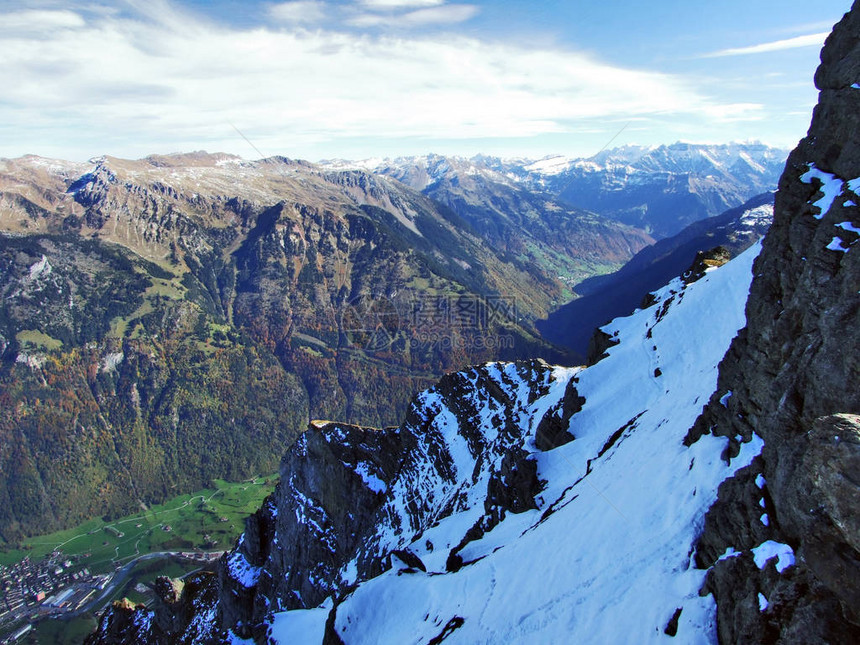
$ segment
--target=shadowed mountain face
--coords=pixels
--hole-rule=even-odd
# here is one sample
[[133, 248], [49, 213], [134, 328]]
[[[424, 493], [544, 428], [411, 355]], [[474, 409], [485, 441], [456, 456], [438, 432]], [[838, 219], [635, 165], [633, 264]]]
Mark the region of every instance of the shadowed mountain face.
[[694, 223], [675, 236], [661, 240], [637, 253], [628, 263], [614, 273], [589, 278], [577, 284], [574, 290], [580, 296], [553, 312], [547, 319], [538, 321], [537, 326], [546, 339], [569, 348], [579, 356], [585, 358], [596, 329], [616, 317], [628, 314], [641, 305], [646, 295], [687, 270], [695, 260], [698, 253], [718, 247], [724, 247], [730, 256], [735, 256], [750, 246], [767, 232], [773, 217], [773, 193], [767, 193], [754, 198], [738, 208], [732, 209], [721, 215]]
[[280, 158], [248, 163], [232, 156], [191, 153], [131, 161], [105, 157], [83, 165], [33, 157], [0, 161], [0, 379], [5, 413], [0, 420], [0, 535], [4, 540], [73, 523], [90, 516], [124, 512], [206, 484], [213, 477], [240, 478], [277, 468], [278, 460], [310, 418], [332, 418], [381, 426], [398, 422], [413, 395], [447, 371], [490, 359], [535, 356], [567, 362], [571, 355], [542, 341], [532, 325], [569, 294], [569, 286], [551, 263], [535, 264], [530, 258], [551, 253], [577, 279], [621, 264], [651, 240], [644, 233], [581, 212], [542, 210], [528, 214], [533, 225], [576, 231], [564, 240], [544, 248], [506, 223], [507, 248], [492, 243], [452, 210], [394, 180], [359, 170], [340, 171]]

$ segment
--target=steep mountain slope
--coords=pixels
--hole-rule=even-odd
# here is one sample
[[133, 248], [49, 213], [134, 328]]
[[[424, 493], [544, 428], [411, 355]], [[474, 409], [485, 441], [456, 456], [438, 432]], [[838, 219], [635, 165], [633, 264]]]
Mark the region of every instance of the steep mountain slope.
[[569, 348], [582, 357], [586, 356], [596, 328], [616, 317], [627, 314], [640, 305], [646, 295], [690, 268], [698, 254], [720, 246], [727, 250], [730, 256], [736, 256], [763, 236], [771, 224], [773, 212], [773, 194], [765, 193], [721, 215], [693, 223], [675, 236], [661, 240], [639, 252], [619, 270], [610, 274], [589, 278], [576, 285], [574, 290], [580, 296], [553, 312], [546, 320], [538, 321], [537, 326], [545, 338]]
[[0, 418], [0, 542], [66, 525], [94, 515], [121, 513], [206, 484], [213, 477], [243, 477], [275, 469], [280, 455], [312, 417], [330, 417], [381, 425], [394, 423], [404, 416], [411, 396], [449, 370], [496, 357], [544, 356], [564, 361], [565, 354], [540, 341], [530, 322], [547, 311], [563, 290], [559, 280], [537, 283], [532, 275], [497, 255], [449, 211], [395, 181], [358, 171], [337, 172], [280, 158], [248, 163], [234, 157], [193, 153], [130, 161], [103, 157], [83, 166], [31, 157], [0, 162], [0, 374], [5, 413]]
[[[748, 326], [732, 346], [720, 368], [719, 387], [690, 440], [708, 431], [716, 435], [748, 437], [753, 431], [764, 439], [763, 457], [720, 488], [719, 501], [710, 512], [697, 550], [699, 566], [708, 567], [720, 556], [706, 587], [717, 597], [720, 641], [728, 643], [744, 642], [812, 643], [857, 642], [860, 637], [860, 486], [860, 276], [860, 53], [860, 6], [856, 1], [850, 13], [838, 24], [826, 42], [814, 81], [821, 92], [809, 132], [790, 156], [777, 193], [774, 221], [759, 260], [747, 310]], [[796, 567], [765, 565], [750, 552], [751, 546], [764, 540], [794, 557]]]
[[415, 398], [406, 422], [398, 429], [376, 430], [326, 422], [315, 424], [285, 457], [279, 489], [249, 523], [237, 549], [223, 559], [220, 576], [202, 583], [218, 588], [218, 603], [200, 603], [191, 611], [179, 600], [151, 611], [117, 608], [106, 614], [91, 642], [119, 642], [131, 623], [147, 626], [137, 636], [155, 644], [180, 635], [211, 643], [223, 632], [277, 642], [414, 642], [505, 640], [544, 642], [621, 634], [639, 641], [660, 640], [668, 629], [690, 640], [713, 633], [714, 602], [697, 594], [706, 574], [691, 567], [692, 545], [720, 482], [758, 455], [760, 440], [744, 443], [741, 456], [728, 465], [721, 458], [729, 441], [709, 435], [689, 448], [682, 441], [715, 386], [717, 364], [742, 323], [755, 248], [693, 284], [676, 280], [657, 294], [655, 305], [607, 328], [618, 341], [605, 360], [589, 368], [553, 368], [542, 362], [493, 363], [451, 375]]
[[[421, 561], [426, 572], [406, 559], [349, 593], [326, 614], [326, 634], [346, 642], [427, 642], [444, 635], [452, 642], [494, 641], [575, 642], [599, 636], [605, 642], [661, 640], [678, 607], [681, 611], [676, 631], [687, 642], [707, 634], [713, 623], [713, 602], [697, 596], [704, 574], [689, 568], [690, 550], [702, 515], [714, 498], [715, 485], [757, 452], [761, 442], [745, 443], [742, 457], [729, 467], [719, 457], [727, 442], [707, 441], [685, 449], [680, 436], [701, 410], [702, 394], [714, 388], [718, 357], [743, 321], [742, 312], [753, 252], [686, 289], [678, 280], [658, 295], [658, 306], [616, 323], [609, 331], [621, 341], [605, 361], [583, 371], [555, 374], [560, 383], [520, 422], [522, 446], [536, 463], [536, 476], [542, 483], [533, 505], [497, 512], [502, 519], [494, 527], [492, 496], [480, 506], [454, 515], [399, 542]], [[580, 408], [568, 420], [573, 441], [546, 453], [535, 449], [535, 427], [550, 406], [575, 397]], [[270, 633], [277, 641], [294, 631], [289, 612], [275, 616]], [[728, 302], [718, 314], [713, 296], [715, 290], [725, 290]], [[559, 397], [563, 382], [573, 383], [564, 400]], [[470, 424], [460, 423], [460, 432], [467, 432]]]
[[61, 236], [0, 237], [0, 346], [5, 358], [0, 366], [0, 539], [11, 541], [23, 533], [51, 530], [95, 516], [113, 515], [209, 482], [212, 477], [242, 478], [276, 469], [277, 460], [260, 449], [262, 444], [288, 445], [306, 419], [308, 400], [298, 379], [282, 369], [275, 357], [243, 336], [216, 342], [208, 319], [197, 304], [168, 293], [182, 294], [171, 283], [172, 274], [118, 246]]

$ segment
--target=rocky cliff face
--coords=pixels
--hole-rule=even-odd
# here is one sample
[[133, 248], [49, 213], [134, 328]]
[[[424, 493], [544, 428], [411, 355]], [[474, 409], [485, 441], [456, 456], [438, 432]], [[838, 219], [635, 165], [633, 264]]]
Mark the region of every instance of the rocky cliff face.
[[[465, 565], [461, 550], [497, 526], [508, 514], [537, 509], [536, 496], [542, 487], [531, 453], [537, 439], [546, 450], [574, 439], [565, 429], [580, 400], [570, 379], [579, 369], [553, 368], [539, 360], [510, 364], [490, 364], [445, 376], [436, 386], [415, 398], [403, 426], [379, 429], [316, 420], [287, 453], [282, 466], [282, 482], [258, 512], [248, 520], [238, 546], [221, 560], [218, 579], [196, 577], [185, 595], [181, 583], [160, 579], [160, 586], [181, 591], [165, 595], [154, 612], [117, 604], [103, 619], [96, 642], [130, 642], [119, 636], [125, 623], [134, 637], [164, 643], [179, 636], [205, 643], [228, 631], [242, 637], [264, 638], [273, 612], [314, 608], [395, 566], [456, 570]], [[456, 514], [460, 530], [421, 541], [423, 533]], [[205, 613], [210, 636], [191, 634]]]
[[[467, 543], [493, 528], [507, 514], [536, 508], [535, 496], [540, 488], [535, 466], [526, 449], [521, 423], [536, 416], [533, 433], [544, 431], [539, 424], [555, 417], [563, 424], [562, 398], [572, 370], [553, 369], [541, 361], [510, 364], [491, 364], [447, 376], [416, 398], [402, 427], [381, 430], [316, 421], [288, 453], [282, 467], [283, 481], [270, 501], [250, 524], [238, 549], [225, 560], [221, 608], [224, 626], [244, 635], [242, 625], [261, 625], [272, 611], [309, 609], [391, 568], [392, 559], [427, 570], [423, 560], [444, 560], [436, 565], [456, 569], [464, 564], [459, 552]], [[470, 532], [422, 542], [420, 550], [410, 546], [430, 528], [453, 514], [469, 515]], [[553, 438], [559, 445], [573, 438], [560, 435]]]
[[[717, 599], [720, 642], [729, 643], [785, 642], [790, 643], [856, 642], [860, 636], [860, 528], [857, 503], [860, 498], [860, 389], [860, 243], [860, 50], [860, 8], [856, 4], [828, 37], [815, 80], [821, 92], [808, 135], [790, 156], [777, 193], [774, 221], [757, 264], [747, 311], [748, 324], [721, 363], [719, 387], [690, 438], [709, 432], [739, 439], [757, 433], [765, 441], [761, 458], [720, 489], [719, 501], [710, 512], [696, 553], [699, 566], [716, 564], [706, 587]], [[768, 561], [761, 549], [765, 546], [783, 555]]]

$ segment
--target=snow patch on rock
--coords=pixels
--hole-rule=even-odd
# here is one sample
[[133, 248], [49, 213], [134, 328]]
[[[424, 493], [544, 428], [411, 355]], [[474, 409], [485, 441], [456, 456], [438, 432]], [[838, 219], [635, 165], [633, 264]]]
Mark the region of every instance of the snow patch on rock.
[[783, 572], [788, 568], [795, 565], [795, 555], [793, 549], [788, 545], [771, 540], [769, 540], [752, 549], [755, 563], [759, 569], [763, 569], [769, 561], [775, 558], [777, 559], [776, 568], [779, 573]]
[[[813, 164], [809, 164], [809, 170], [800, 177], [800, 182], [812, 185], [813, 179], [817, 179], [820, 183], [820, 191], [823, 195], [817, 200], [808, 202], [819, 209], [819, 213], [813, 216], [817, 219], [822, 219], [830, 209], [835, 199], [843, 194], [843, 180], [833, 174], [822, 171]], [[853, 191], [854, 189], [849, 181], [849, 186]]]

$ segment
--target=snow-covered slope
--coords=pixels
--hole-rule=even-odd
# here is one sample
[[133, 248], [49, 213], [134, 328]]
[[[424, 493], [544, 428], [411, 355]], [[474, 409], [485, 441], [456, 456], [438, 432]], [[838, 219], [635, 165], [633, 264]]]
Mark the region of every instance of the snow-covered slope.
[[[466, 420], [427, 392], [418, 401], [435, 415], [432, 421], [447, 449], [426, 457], [429, 464], [446, 456], [454, 472], [469, 475], [432, 499], [460, 500], [446, 513], [426, 515], [427, 524], [393, 535], [379, 524], [373, 534], [388, 541], [380, 551], [399, 548], [404, 557], [392, 557], [389, 570], [341, 591], [318, 608], [277, 613], [270, 619], [269, 634], [275, 642], [320, 642], [327, 624], [346, 643], [371, 643], [488, 642], [655, 642], [676, 630], [683, 642], [712, 642], [715, 638], [713, 600], [698, 595], [706, 572], [694, 567], [693, 545], [720, 483], [759, 453], [762, 444], [755, 436], [728, 465], [722, 456], [729, 440], [708, 435], [686, 448], [682, 440], [715, 389], [718, 364], [738, 329], [743, 326], [752, 263], [759, 245], [689, 286], [677, 279], [657, 294], [657, 304], [604, 328], [617, 342], [604, 360], [585, 370], [553, 369], [541, 389], [523, 382], [515, 366], [492, 364], [478, 371], [495, 377], [519, 413], [512, 418], [522, 435], [510, 448], [522, 449], [535, 464], [541, 485], [534, 506], [503, 514], [481, 530], [473, 529], [492, 504], [483, 490], [500, 462], [473, 451], [493, 445], [498, 421], [488, 400], [483, 418]], [[569, 417], [569, 431], [576, 439], [548, 451], [535, 446], [535, 431], [549, 410], [561, 415], [564, 401], [573, 397], [585, 403]], [[385, 503], [392, 517], [413, 499], [404, 498], [412, 482], [388, 485]], [[465, 439], [477, 431], [483, 438], [482, 448]]]

